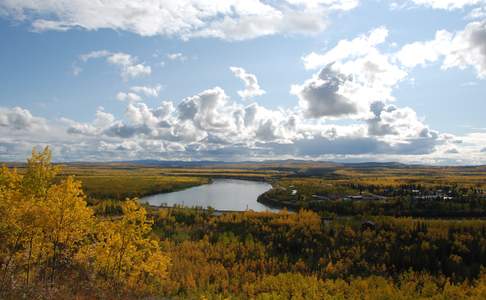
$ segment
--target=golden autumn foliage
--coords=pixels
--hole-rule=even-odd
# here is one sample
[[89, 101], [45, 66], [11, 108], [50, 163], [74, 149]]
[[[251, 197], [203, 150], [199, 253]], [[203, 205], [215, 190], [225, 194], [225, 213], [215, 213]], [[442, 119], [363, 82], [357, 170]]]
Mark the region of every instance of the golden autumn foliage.
[[70, 178], [55, 185], [51, 184], [58, 170], [50, 164], [50, 153], [47, 147], [41, 154], [34, 151], [27, 167], [28, 171], [22, 178], [14, 171], [3, 168], [0, 176], [1, 180], [0, 195], [2, 215], [1, 224], [6, 229], [1, 231], [2, 247], [2, 283], [2, 288], [7, 285], [11, 275], [16, 274], [16, 280], [23, 282], [28, 286], [32, 280], [36, 280], [36, 276], [46, 283], [52, 283], [67, 263], [66, 258], [75, 253], [90, 231], [94, 221], [92, 211], [87, 206], [79, 183]]
[[[163, 247], [172, 258], [167, 281], [163, 288], [167, 298], [198, 299], [203, 296], [207, 299], [468, 299], [484, 299], [486, 288], [486, 272], [480, 267], [486, 263], [486, 220], [432, 220], [405, 218], [377, 217], [372, 219], [377, 226], [374, 230], [362, 228], [362, 219], [321, 220], [315, 212], [303, 210], [297, 213], [246, 212], [226, 214], [215, 216], [204, 210], [175, 207], [160, 209], [155, 215], [154, 231], [166, 237]], [[461, 257], [461, 261], [449, 259], [451, 255]]]
[[[139, 286], [144, 291], [152, 286], [156, 287], [166, 276], [168, 258], [161, 253], [158, 242], [147, 237], [151, 230], [151, 223], [147, 220], [145, 210], [135, 201], [127, 201], [123, 206], [123, 215], [119, 220], [111, 221], [95, 219], [92, 209], [88, 207], [80, 183], [72, 177], [68, 177], [60, 182], [53, 183], [59, 169], [51, 164], [51, 152], [46, 147], [40, 154], [33, 149], [32, 156], [28, 161], [25, 174], [21, 176], [16, 171], [3, 167], [0, 173], [0, 295], [6, 295], [22, 289], [24, 294], [35, 288], [42, 286], [46, 293], [67, 282], [67, 275], [72, 280], [80, 280], [83, 274], [91, 274], [87, 286], [116, 286], [121, 290], [138, 291]], [[81, 281], [75, 282], [74, 286], [82, 285]]]
[[[163, 208], [143, 207], [135, 200], [103, 200], [92, 206], [88, 205], [80, 182], [71, 176], [58, 176], [59, 168], [52, 165], [50, 152], [47, 148], [39, 153], [34, 150], [23, 173], [4, 167], [0, 171], [0, 299], [371, 299], [486, 299], [486, 221], [479, 219], [460, 220], [400, 218], [379, 216], [370, 217], [324, 218], [315, 211], [302, 209], [294, 213], [283, 210], [277, 213], [267, 212], [219, 213], [198, 208]], [[300, 189], [335, 188], [310, 179], [291, 183]], [[371, 222], [373, 226], [362, 226]]]
[[78, 260], [86, 264], [91, 269], [109, 279], [109, 283], [116, 285], [114, 286], [124, 285], [133, 290], [146, 291], [160, 288], [161, 280], [166, 277], [169, 258], [161, 253], [158, 241], [148, 238], [151, 228], [151, 222], [147, 220], [146, 211], [135, 201], [130, 200], [122, 203], [123, 215], [120, 219], [112, 221], [108, 220], [98, 222], [94, 232], [97, 242], [83, 247], [77, 256]]

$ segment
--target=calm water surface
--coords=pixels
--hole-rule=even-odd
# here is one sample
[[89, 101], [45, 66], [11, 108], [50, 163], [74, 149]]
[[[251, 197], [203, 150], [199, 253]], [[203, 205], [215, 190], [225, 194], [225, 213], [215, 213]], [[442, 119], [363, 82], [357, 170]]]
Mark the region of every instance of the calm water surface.
[[141, 202], [146, 202], [151, 205], [158, 206], [162, 204], [171, 206], [178, 204], [190, 207], [198, 206], [206, 208], [210, 206], [218, 210], [222, 210], [243, 211], [249, 209], [256, 211], [275, 211], [268, 207], [257, 202], [257, 197], [263, 193], [271, 189], [271, 185], [264, 182], [260, 182], [244, 180], [222, 179], [215, 179], [213, 183], [190, 188], [180, 191], [153, 195], [141, 198]]

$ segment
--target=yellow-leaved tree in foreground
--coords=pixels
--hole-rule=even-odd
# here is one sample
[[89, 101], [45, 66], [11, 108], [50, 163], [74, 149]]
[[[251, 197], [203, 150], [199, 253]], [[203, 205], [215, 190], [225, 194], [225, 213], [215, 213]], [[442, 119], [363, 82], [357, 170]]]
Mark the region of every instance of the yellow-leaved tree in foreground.
[[25, 173], [21, 175], [14, 169], [10, 169], [4, 166], [0, 171], [0, 294], [16, 289], [28, 287], [41, 287], [48, 289], [68, 277], [77, 281], [79, 285], [83, 284], [98, 288], [107, 288], [116, 287], [120, 291], [126, 290], [148, 292], [159, 287], [166, 275], [169, 258], [160, 251], [158, 242], [150, 237], [151, 223], [147, 218], [145, 209], [135, 200], [126, 200], [123, 205], [123, 214], [118, 220], [99, 220], [94, 216], [93, 211], [87, 204], [80, 182], [71, 177], [55, 181], [60, 168], [51, 165], [51, 151], [46, 147], [40, 154], [33, 149], [32, 156], [28, 161]]

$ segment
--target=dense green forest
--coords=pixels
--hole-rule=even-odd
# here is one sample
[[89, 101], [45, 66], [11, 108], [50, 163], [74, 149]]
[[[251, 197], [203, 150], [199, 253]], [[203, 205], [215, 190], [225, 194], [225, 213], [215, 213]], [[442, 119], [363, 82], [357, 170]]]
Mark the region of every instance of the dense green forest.
[[211, 210], [178, 207], [164, 208], [144, 207], [134, 199], [88, 202], [80, 182], [70, 176], [59, 177], [59, 168], [50, 164], [50, 153], [48, 149], [40, 153], [34, 152], [22, 174], [5, 166], [0, 173], [0, 299], [380, 299], [486, 299], [486, 221], [478, 219], [438, 220], [383, 216], [362, 216], [327, 218], [314, 211], [302, 209], [295, 213], [284, 210], [278, 213], [262, 212], [229, 213], [217, 215]]

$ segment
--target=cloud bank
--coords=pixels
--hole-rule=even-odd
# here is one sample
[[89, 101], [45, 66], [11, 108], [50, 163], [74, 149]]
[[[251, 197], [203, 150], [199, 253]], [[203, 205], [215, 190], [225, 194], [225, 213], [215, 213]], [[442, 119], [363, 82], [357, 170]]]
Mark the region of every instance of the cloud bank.
[[126, 0], [90, 1], [78, 0], [53, 0], [49, 1], [35, 0], [5, 0], [0, 3], [0, 12], [19, 21], [29, 22], [34, 30], [39, 31], [53, 30], [65, 31], [77, 28], [88, 30], [108, 29], [128, 31], [144, 36], [172, 36], [184, 39], [189, 39], [199, 37], [211, 37], [229, 40], [241, 40], [276, 34], [314, 34], [322, 31], [326, 28], [328, 21], [327, 16], [332, 13], [351, 10], [358, 6], [359, 0], [315, 0], [309, 1], [295, 0], [273, 1], [247, 0], [243, 1], [235, 0], [220, 1], [204, 0], [154, 0], [148, 1]]

